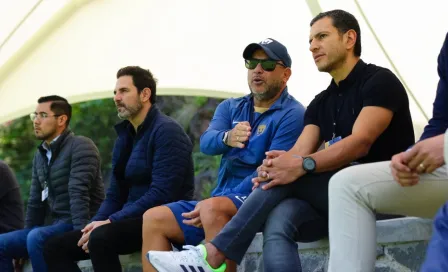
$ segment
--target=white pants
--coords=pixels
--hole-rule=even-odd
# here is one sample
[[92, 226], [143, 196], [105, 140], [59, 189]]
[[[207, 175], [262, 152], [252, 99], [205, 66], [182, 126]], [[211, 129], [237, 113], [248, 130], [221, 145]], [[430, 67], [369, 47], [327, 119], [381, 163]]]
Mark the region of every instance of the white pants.
[[448, 199], [448, 178], [446, 164], [430, 174], [422, 174], [417, 185], [410, 187], [402, 187], [393, 179], [390, 168], [390, 161], [349, 167], [337, 173], [331, 178], [329, 186], [329, 233], [330, 251], [329, 272], [367, 272], [374, 271], [376, 256], [376, 225], [374, 212], [431, 218], [435, 215], [437, 211]]

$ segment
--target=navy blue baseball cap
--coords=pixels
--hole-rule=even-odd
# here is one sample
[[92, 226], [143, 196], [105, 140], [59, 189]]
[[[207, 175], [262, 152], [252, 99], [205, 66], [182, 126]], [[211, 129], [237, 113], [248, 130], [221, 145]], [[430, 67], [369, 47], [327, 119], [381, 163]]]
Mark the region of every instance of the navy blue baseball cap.
[[243, 54], [244, 59], [251, 59], [253, 54], [257, 49], [261, 49], [267, 54], [270, 59], [275, 60], [282, 61], [286, 67], [291, 67], [292, 61], [286, 47], [279, 42], [271, 38], [268, 38], [258, 43], [252, 43], [247, 46], [244, 51]]

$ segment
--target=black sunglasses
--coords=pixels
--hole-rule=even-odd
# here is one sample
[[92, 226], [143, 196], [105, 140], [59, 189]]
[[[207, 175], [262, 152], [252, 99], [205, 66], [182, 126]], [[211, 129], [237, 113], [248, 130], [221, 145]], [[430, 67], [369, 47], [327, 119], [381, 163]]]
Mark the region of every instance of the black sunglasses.
[[278, 65], [285, 67], [286, 67], [284, 64], [280, 63], [275, 60], [263, 59], [251, 59], [247, 60], [246, 58], [245, 63], [246, 68], [251, 70], [256, 68], [259, 63], [260, 63], [263, 70], [267, 71], [271, 71], [275, 70], [277, 64]]

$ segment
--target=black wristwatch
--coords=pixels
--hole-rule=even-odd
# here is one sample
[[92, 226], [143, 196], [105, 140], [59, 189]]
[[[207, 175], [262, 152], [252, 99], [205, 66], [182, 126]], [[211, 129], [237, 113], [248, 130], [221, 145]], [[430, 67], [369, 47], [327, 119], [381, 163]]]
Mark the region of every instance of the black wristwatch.
[[304, 160], [303, 161], [302, 166], [304, 170], [308, 173], [312, 173], [314, 172], [316, 168], [316, 164], [315, 160], [311, 157], [306, 157], [302, 159]]

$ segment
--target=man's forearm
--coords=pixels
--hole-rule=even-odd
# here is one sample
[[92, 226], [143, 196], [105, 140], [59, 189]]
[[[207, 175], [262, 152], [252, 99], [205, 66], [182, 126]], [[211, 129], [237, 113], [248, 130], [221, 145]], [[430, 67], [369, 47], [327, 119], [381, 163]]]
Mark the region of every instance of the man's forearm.
[[316, 172], [322, 172], [331, 171], [347, 165], [348, 164], [366, 155], [370, 148], [371, 144], [358, 138], [355, 136], [351, 135], [325, 149], [310, 155], [316, 162]]
[[204, 133], [201, 138], [200, 143], [200, 151], [205, 154], [208, 155], [220, 155], [230, 148], [230, 147], [224, 144], [223, 139], [225, 131], [211, 130], [209, 130]]
[[308, 156], [313, 153], [318, 154], [314, 152], [318, 151], [317, 150], [317, 148], [313, 148], [309, 146], [302, 146], [298, 144], [296, 144], [287, 152], [290, 152], [296, 155], [298, 155], [304, 157]]

